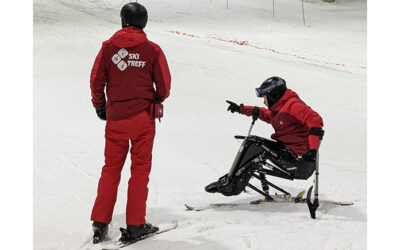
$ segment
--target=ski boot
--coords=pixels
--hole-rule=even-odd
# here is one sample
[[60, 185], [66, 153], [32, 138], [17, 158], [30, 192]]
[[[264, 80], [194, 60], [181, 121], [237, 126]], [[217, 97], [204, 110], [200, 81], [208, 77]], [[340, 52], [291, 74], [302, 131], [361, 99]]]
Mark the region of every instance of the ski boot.
[[143, 236], [157, 232], [159, 229], [158, 227], [154, 226], [149, 223], [145, 222], [147, 223], [140, 225], [129, 225], [128, 224], [127, 229], [123, 228], [120, 228], [121, 234], [122, 234], [120, 239], [118, 240], [122, 243], [126, 243], [128, 242], [135, 241], [136, 239], [140, 239]]
[[225, 187], [231, 182], [231, 178], [228, 177], [228, 174], [224, 175], [225, 176], [220, 177], [218, 181], [211, 183], [205, 187], [205, 191], [211, 193], [221, 192], [220, 191], [221, 189]]
[[108, 224], [102, 223], [103, 222], [98, 222], [94, 221], [92, 225], [93, 230], [94, 234], [93, 239], [93, 243], [96, 244], [102, 242], [107, 234], [108, 230]]

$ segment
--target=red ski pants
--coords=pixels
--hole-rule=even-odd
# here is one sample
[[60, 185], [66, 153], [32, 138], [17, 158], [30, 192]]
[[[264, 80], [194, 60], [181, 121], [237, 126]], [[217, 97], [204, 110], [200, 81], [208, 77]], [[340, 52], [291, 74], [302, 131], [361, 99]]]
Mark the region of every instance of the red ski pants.
[[147, 185], [149, 181], [149, 176], [151, 168], [153, 140], [155, 135], [155, 121], [146, 110], [140, 113], [127, 119], [115, 121], [107, 121], [105, 132], [106, 143], [105, 148], [105, 164], [103, 168], [99, 182], [96, 200], [91, 215], [91, 220], [101, 222], [108, 224], [111, 222], [114, 207], [117, 197], [118, 186], [120, 181], [121, 172], [129, 149], [129, 141], [131, 142], [131, 146], [130, 150], [132, 163], [130, 168], [131, 174], [128, 189], [128, 195], [126, 211], [126, 221], [127, 225], [139, 225], [145, 223], [146, 207], [146, 202], [148, 194], [148, 190]]

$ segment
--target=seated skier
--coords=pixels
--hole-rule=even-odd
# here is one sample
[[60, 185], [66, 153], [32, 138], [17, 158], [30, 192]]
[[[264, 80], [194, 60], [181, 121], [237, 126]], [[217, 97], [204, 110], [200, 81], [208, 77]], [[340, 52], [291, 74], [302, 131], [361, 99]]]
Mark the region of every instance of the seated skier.
[[228, 111], [235, 112], [260, 119], [272, 125], [275, 131], [271, 136], [272, 140], [267, 139], [255, 136], [247, 136], [239, 151], [229, 172], [217, 181], [210, 184], [205, 187], [206, 191], [212, 193], [219, 192], [227, 196], [236, 195], [242, 192], [248, 183], [257, 164], [262, 157], [271, 161], [277, 168], [281, 169], [284, 175], [273, 175], [289, 179], [308, 179], [315, 172], [317, 152], [319, 145], [319, 141], [323, 135], [323, 122], [318, 113], [314, 111], [302, 101], [294, 91], [287, 89], [285, 80], [279, 77], [274, 76], [266, 79], [256, 91], [257, 97], [264, 97], [264, 103], [267, 108], [261, 108], [240, 104], [240, 106], [233, 102], [227, 101], [229, 104]]

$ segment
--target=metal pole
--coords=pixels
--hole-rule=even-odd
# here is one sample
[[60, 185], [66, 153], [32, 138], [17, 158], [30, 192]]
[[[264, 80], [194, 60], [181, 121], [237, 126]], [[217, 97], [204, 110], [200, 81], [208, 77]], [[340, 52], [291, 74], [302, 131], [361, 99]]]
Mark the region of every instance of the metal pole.
[[[321, 135], [318, 147], [318, 149], [316, 157], [316, 168], [315, 173], [314, 186], [311, 186], [307, 193], [307, 204], [310, 212], [311, 218], [316, 219], [316, 210], [318, 209], [319, 205], [319, 200], [318, 196], [319, 196], [318, 190], [319, 170], [319, 148], [321, 143], [322, 137]], [[314, 187], [314, 198], [313, 202], [311, 202], [311, 194]]]
[[270, 195], [260, 190], [256, 187], [249, 183], [246, 185], [255, 191], [266, 197], [266, 198], [268, 201], [272, 201], [273, 199]]
[[250, 127], [248, 134], [249, 137], [251, 132], [251, 131], [253, 127], [255, 121], [254, 119]]
[[303, 23], [305, 27], [305, 20], [304, 7], [304, 0], [302, 0], [302, 7], [303, 19]]
[[273, 7], [272, 5], [273, 11], [273, 19], [275, 17], [274, 10], [275, 10], [274, 5], [274, 0], [273, 1], [272, 3]]
[[319, 179], [319, 153], [321, 141], [322, 140], [320, 137], [318, 148], [316, 159], [316, 168], [315, 179], [315, 183], [314, 200], [314, 204], [316, 200], [317, 202], [318, 204], [319, 202], [319, 197], [318, 199], [319, 193], [318, 185]]
[[252, 113], [252, 117], [253, 121], [252, 120], [251, 126], [248, 133], [248, 136], [250, 136], [251, 131], [256, 120], [258, 119], [259, 115], [260, 108], [256, 106], [253, 109]]
[[[290, 193], [283, 189], [279, 187], [265, 179], [265, 174], [261, 174], [263, 175], [267, 185], [272, 187], [278, 190], [287, 195], [291, 195]], [[253, 173], [253, 176], [261, 181], [263, 180], [262, 177], [260, 172], [260, 176], [257, 175]]]

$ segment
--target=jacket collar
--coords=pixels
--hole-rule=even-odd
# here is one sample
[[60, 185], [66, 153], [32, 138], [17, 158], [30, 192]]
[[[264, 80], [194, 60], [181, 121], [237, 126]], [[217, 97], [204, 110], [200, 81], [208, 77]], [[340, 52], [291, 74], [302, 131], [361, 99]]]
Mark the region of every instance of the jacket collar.
[[275, 104], [270, 107], [269, 106], [269, 110], [271, 110], [271, 112], [276, 112], [280, 110], [286, 103], [289, 99], [294, 98], [299, 98], [297, 94], [293, 91], [289, 89], [287, 89], [284, 94]]

